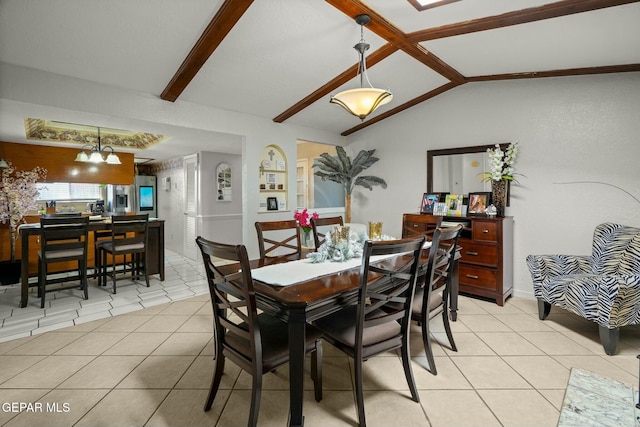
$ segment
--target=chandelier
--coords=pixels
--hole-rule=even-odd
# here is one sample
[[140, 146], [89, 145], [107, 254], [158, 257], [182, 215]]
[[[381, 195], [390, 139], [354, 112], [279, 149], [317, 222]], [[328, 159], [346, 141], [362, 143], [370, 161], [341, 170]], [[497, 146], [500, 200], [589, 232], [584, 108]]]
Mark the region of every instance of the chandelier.
[[[360, 76], [360, 88], [343, 91], [331, 97], [330, 102], [342, 106], [346, 111], [355, 116], [359, 117], [362, 121], [380, 106], [386, 104], [392, 100], [393, 96], [391, 92], [387, 90], [375, 88], [370, 83], [367, 73], [366, 67], [365, 52], [369, 49], [370, 45], [365, 42], [363, 34], [364, 26], [370, 23], [370, 17], [365, 14], [356, 16], [355, 20], [357, 24], [361, 26], [361, 40], [353, 47], [359, 54], [359, 67], [358, 72]], [[369, 87], [364, 86], [365, 78]]]
[[[98, 141], [96, 145], [84, 145], [81, 150], [76, 156], [75, 161], [80, 162], [98, 163], [117, 164], [121, 164], [119, 157], [115, 153], [114, 149], [110, 146], [101, 147], [100, 129], [98, 126]], [[85, 147], [89, 149], [88, 154], [85, 150]], [[111, 150], [111, 152], [107, 154], [107, 150]]]

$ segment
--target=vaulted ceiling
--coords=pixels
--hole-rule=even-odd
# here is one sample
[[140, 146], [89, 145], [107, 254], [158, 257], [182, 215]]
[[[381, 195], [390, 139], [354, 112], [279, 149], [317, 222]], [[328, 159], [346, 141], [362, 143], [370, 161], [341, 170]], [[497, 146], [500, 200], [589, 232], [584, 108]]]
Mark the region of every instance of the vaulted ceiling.
[[[172, 102], [191, 102], [269, 118], [274, 121], [316, 128], [348, 135], [393, 116], [459, 86], [484, 81], [640, 71], [640, 0], [617, 0], [447, 0], [421, 11], [414, 6], [415, 0], [190, 0], [186, 1], [164, 0], [0, 0], [0, 62], [49, 72], [148, 94]], [[372, 18], [363, 35], [371, 46], [366, 60], [372, 85], [391, 90], [394, 99], [362, 122], [329, 102], [330, 95], [357, 86], [357, 52], [351, 47], [360, 40], [360, 29], [353, 17], [366, 13]]]

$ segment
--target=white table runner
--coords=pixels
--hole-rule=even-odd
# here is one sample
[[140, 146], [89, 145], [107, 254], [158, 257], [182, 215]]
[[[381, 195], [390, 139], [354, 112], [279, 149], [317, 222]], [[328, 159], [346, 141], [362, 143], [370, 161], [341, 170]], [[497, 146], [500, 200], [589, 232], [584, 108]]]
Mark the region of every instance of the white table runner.
[[[362, 258], [356, 258], [343, 262], [331, 262], [313, 263], [309, 260], [304, 259], [266, 266], [251, 270], [253, 279], [276, 286], [287, 286], [307, 281], [322, 276], [338, 273], [361, 265]], [[370, 263], [390, 257], [397, 256], [397, 254], [392, 255], [384, 255], [371, 257]], [[428, 248], [431, 242], [426, 242], [424, 248]]]

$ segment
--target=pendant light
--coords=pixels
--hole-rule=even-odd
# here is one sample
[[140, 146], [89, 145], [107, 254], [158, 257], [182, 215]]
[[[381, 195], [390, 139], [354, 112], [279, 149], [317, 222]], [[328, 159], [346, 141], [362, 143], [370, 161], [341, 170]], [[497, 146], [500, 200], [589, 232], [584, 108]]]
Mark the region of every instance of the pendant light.
[[[116, 164], [121, 164], [119, 157], [115, 153], [114, 149], [110, 146], [101, 147], [100, 128], [97, 128], [98, 134], [98, 141], [95, 146], [87, 145], [83, 146], [81, 150], [76, 156], [75, 161], [82, 162]], [[110, 152], [105, 159], [104, 155], [109, 148]], [[89, 148], [90, 150], [89, 154], [85, 153], [85, 148]]]
[[[370, 23], [370, 18], [367, 14], [359, 15], [355, 18], [356, 23], [361, 26], [361, 40], [353, 47], [359, 54], [359, 62], [360, 88], [343, 91], [331, 97], [330, 102], [341, 106], [349, 113], [363, 120], [380, 106], [386, 104], [392, 100], [393, 96], [391, 92], [387, 90], [375, 88], [370, 83], [367, 73], [366, 67], [365, 52], [369, 49], [370, 45], [365, 42], [363, 32], [364, 26]], [[369, 87], [364, 86], [365, 79]]]

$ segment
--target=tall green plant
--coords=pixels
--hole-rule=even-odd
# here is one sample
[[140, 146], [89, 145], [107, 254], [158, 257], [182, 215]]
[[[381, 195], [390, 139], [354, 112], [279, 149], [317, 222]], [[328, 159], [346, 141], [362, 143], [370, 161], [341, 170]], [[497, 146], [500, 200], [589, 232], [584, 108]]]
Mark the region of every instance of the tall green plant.
[[324, 181], [332, 181], [343, 185], [345, 192], [345, 202], [346, 222], [351, 222], [351, 196], [353, 189], [357, 186], [361, 186], [370, 190], [375, 186], [380, 186], [385, 189], [388, 186], [384, 179], [374, 176], [358, 176], [365, 170], [378, 161], [379, 159], [373, 156], [376, 150], [361, 150], [352, 161], [347, 155], [343, 147], [336, 146], [337, 156], [332, 156], [327, 153], [323, 153], [314, 162], [313, 167], [318, 169], [313, 173]]

